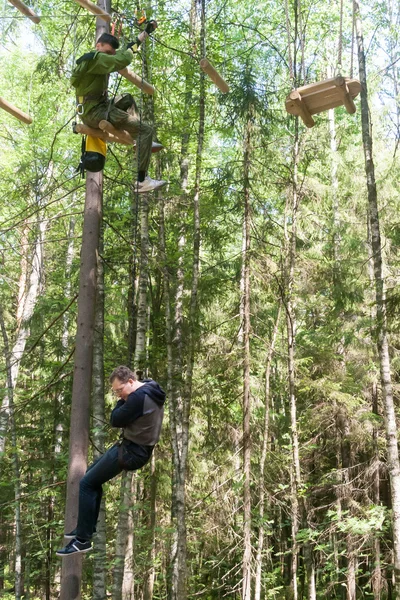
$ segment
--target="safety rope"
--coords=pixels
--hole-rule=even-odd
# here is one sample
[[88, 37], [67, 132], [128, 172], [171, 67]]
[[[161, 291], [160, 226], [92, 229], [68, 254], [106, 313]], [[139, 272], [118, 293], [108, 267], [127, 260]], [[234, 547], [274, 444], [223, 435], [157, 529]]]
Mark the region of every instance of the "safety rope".
[[338, 48], [338, 52], [337, 67], [338, 73], [336, 74], [340, 75], [341, 74], [342, 66], [342, 51], [343, 29], [343, 0], [340, 0], [340, 16], [339, 31]]
[[303, 81], [303, 86], [306, 82], [305, 56], [304, 52], [306, 51], [304, 49], [305, 45], [304, 41], [305, 33], [303, 26], [302, 17], [302, 11], [301, 0], [297, 0], [298, 19], [299, 23], [299, 36], [301, 55], [301, 73]]
[[355, 4], [354, 0], [352, 2], [352, 32], [351, 49], [350, 70], [350, 78], [353, 78], [353, 62], [354, 52], [355, 32]]
[[288, 0], [285, 0], [284, 6], [285, 6], [286, 25], [286, 29], [288, 42], [288, 56], [290, 75], [290, 79], [291, 77], [293, 87], [295, 87], [295, 83], [293, 63], [291, 48], [291, 37], [290, 28], [289, 11]]
[[[137, 243], [139, 224], [139, 215], [140, 197], [137, 176], [135, 183], [135, 207], [133, 227], [133, 246], [132, 269], [132, 303], [131, 307], [132, 315], [132, 320], [135, 309], [135, 283], [137, 276]], [[146, 54], [146, 38], [142, 43], [141, 48], [142, 58], [141, 89], [139, 107], [139, 134], [136, 140], [136, 170], [138, 176], [139, 170], [140, 152], [141, 148], [140, 139], [142, 122], [143, 100], [144, 95], [143, 88]], [[133, 368], [134, 346], [134, 331], [133, 326], [131, 326], [130, 337], [128, 344], [128, 355], [127, 362], [129, 368]]]

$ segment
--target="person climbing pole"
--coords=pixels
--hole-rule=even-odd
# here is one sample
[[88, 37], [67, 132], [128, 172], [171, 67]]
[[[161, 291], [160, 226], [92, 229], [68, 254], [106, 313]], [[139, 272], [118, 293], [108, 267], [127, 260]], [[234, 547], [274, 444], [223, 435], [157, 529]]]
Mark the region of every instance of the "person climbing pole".
[[[158, 189], [165, 185], [166, 181], [152, 179], [147, 173], [150, 163], [152, 148], [153, 129], [149, 124], [143, 123], [138, 115], [133, 116], [126, 111], [135, 103], [129, 94], [123, 96], [122, 100], [109, 99], [107, 91], [109, 73], [117, 72], [129, 65], [142, 42], [157, 28], [157, 22], [153, 20], [147, 23], [146, 29], [137, 36], [136, 40], [128, 43], [126, 49], [120, 49], [118, 37], [104, 32], [98, 39], [94, 50], [83, 55], [77, 61], [71, 77], [71, 84], [76, 89], [77, 111], [85, 125], [96, 128], [101, 120], [107, 120], [117, 129], [123, 129], [129, 132], [133, 139], [137, 140], [138, 162], [138, 169], [136, 191], [142, 193]], [[131, 99], [130, 103], [126, 101], [127, 97]]]
[[135, 373], [125, 366], [118, 366], [112, 373], [109, 380], [113, 391], [119, 398], [111, 414], [111, 426], [116, 427], [122, 427], [123, 431], [121, 440], [108, 449], [102, 456], [89, 467], [80, 482], [78, 519], [76, 528], [63, 536], [70, 542], [66, 546], [56, 552], [57, 556], [64, 557], [79, 553], [86, 553], [92, 549], [92, 537], [95, 532], [102, 498], [102, 485], [112, 479], [125, 470], [135, 471], [144, 466], [149, 460], [160, 436], [164, 411], [165, 393], [158, 383], [150, 379], [142, 381], [137, 380]]

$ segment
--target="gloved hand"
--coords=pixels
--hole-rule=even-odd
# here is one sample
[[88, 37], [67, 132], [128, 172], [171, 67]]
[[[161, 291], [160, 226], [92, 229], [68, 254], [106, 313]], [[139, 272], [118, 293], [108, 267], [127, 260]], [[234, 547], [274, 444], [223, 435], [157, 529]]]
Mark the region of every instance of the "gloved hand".
[[138, 37], [135, 40], [128, 43], [127, 45], [127, 49], [131, 49], [132, 47], [136, 45], [138, 47], [139, 47], [141, 42]]
[[150, 20], [146, 25], [145, 32], [149, 35], [155, 31], [155, 30], [158, 26], [157, 22], [154, 20]]

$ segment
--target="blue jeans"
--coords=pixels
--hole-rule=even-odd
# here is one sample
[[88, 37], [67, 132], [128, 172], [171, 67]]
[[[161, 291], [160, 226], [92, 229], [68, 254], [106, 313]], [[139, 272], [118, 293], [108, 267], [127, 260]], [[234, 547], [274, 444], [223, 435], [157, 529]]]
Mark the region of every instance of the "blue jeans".
[[137, 470], [146, 464], [150, 458], [152, 453], [153, 447], [149, 446], [142, 446], [128, 440], [124, 440], [122, 453], [123, 465], [118, 456], [120, 443], [116, 443], [89, 467], [80, 482], [78, 523], [76, 529], [77, 537], [83, 540], [91, 540], [92, 536], [96, 529], [96, 525], [98, 518], [102, 496], [102, 485], [116, 476], [124, 470]]

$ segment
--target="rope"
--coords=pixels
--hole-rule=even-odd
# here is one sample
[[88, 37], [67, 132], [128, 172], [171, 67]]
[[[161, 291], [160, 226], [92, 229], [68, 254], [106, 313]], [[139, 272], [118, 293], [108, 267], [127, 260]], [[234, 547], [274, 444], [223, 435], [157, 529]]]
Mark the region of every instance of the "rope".
[[301, 53], [301, 72], [303, 80], [303, 84], [305, 84], [306, 80], [305, 58], [304, 53], [304, 45], [305, 47], [304, 40], [305, 34], [303, 28], [302, 17], [302, 13], [301, 0], [297, 0], [298, 11], [299, 27], [299, 37]]
[[353, 78], [353, 63], [354, 51], [355, 31], [355, 4], [354, 0], [352, 2], [352, 31], [351, 50], [350, 71], [350, 78]]
[[295, 87], [294, 74], [293, 62], [291, 50], [291, 39], [290, 28], [289, 11], [288, 0], [285, 0], [285, 9], [286, 23], [286, 27], [288, 43], [288, 58], [289, 62], [290, 78], [291, 78], [293, 87]]
[[[135, 300], [134, 291], [137, 274], [137, 240], [139, 224], [138, 222], [139, 214], [140, 195], [139, 193], [137, 180], [135, 183], [136, 198], [133, 228], [133, 249], [132, 282], [132, 319], [135, 311]], [[140, 145], [140, 134], [142, 122], [143, 100], [144, 95], [143, 88], [144, 75], [146, 56], [146, 38], [142, 44], [142, 63], [141, 86], [139, 109], [139, 134], [136, 141], [136, 160], [137, 174], [139, 171]], [[132, 368], [133, 364], [134, 348], [134, 331], [133, 326], [131, 328], [128, 349], [128, 367]]]
[[338, 50], [338, 56], [337, 65], [338, 73], [340, 76], [342, 64], [342, 50], [343, 28], [343, 0], [340, 0], [340, 20], [339, 29]]

